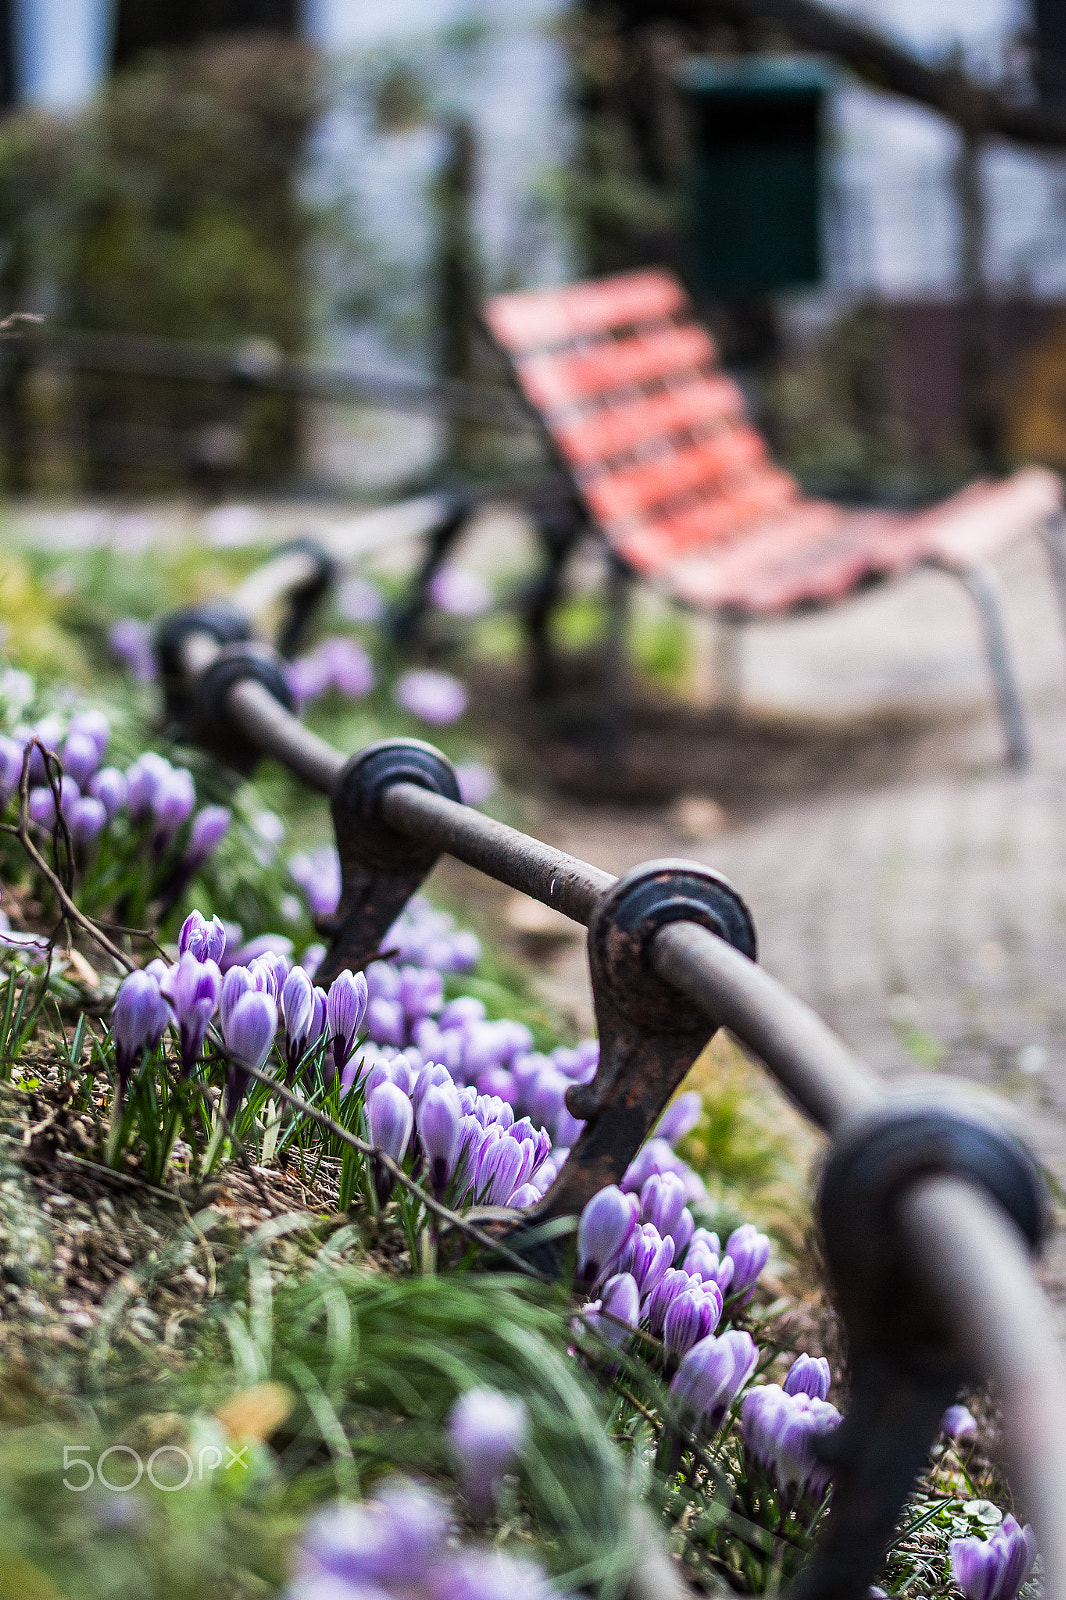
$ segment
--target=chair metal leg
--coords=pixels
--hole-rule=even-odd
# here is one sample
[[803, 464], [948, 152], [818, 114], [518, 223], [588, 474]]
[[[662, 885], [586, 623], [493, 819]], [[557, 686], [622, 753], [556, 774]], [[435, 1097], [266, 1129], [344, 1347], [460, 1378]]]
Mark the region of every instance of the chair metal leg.
[[538, 539], [544, 559], [542, 571], [518, 603], [524, 620], [529, 651], [530, 692], [534, 698], [548, 698], [555, 692], [557, 681], [556, 661], [552, 643], [552, 620], [562, 597], [565, 567], [583, 531], [583, 521], [579, 508], [572, 503], [552, 504], [532, 508]]
[[385, 630], [397, 646], [408, 646], [417, 639], [429, 601], [429, 594], [433, 579], [446, 561], [476, 509], [474, 498], [457, 490], [451, 500], [450, 508], [443, 521], [430, 531], [425, 557], [408, 591], [399, 601], [386, 621]]
[[1066, 628], [1066, 513], [1060, 511], [1047, 521], [1043, 530], [1043, 535], [1048, 551], [1053, 583], [1056, 591], [1064, 628]]
[[608, 556], [608, 572], [606, 596], [607, 612], [603, 656], [604, 666], [600, 724], [601, 739], [609, 749], [615, 746], [621, 731], [629, 679], [627, 651], [629, 617], [633, 577], [631, 571], [612, 552]]
[[1006, 741], [1008, 764], [1017, 769], [1027, 767], [1030, 756], [1029, 744], [1024, 708], [1010, 655], [1003, 617], [1000, 580], [992, 567], [977, 567], [957, 573], [974, 600], [981, 623], [1000, 716]]

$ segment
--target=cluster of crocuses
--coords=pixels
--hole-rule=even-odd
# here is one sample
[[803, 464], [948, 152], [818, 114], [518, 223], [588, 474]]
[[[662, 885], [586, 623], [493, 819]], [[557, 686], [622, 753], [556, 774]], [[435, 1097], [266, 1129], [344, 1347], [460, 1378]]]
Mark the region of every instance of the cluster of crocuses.
[[[19, 784], [27, 747], [34, 738], [57, 756], [63, 772], [58, 784], [58, 806], [77, 854], [83, 863], [93, 854], [106, 830], [121, 824], [139, 852], [147, 845], [147, 857], [155, 868], [167, 857], [169, 873], [182, 887], [207, 860], [230, 827], [231, 811], [213, 804], [198, 810], [193, 774], [149, 750], [124, 770], [104, 763], [112, 732], [106, 717], [98, 711], [86, 710], [71, 717], [65, 731], [60, 718], [47, 717], [32, 727], [17, 728], [12, 735], [0, 735], [0, 810], [9, 804]], [[50, 784], [40, 748], [30, 749], [29, 817], [44, 832], [51, 832], [57, 820], [57, 796]], [[179, 842], [182, 852], [177, 862], [169, 860]]]
[[286, 669], [289, 686], [300, 705], [305, 707], [331, 691], [348, 699], [362, 698], [373, 689], [375, 681], [374, 667], [366, 650], [357, 640], [342, 635], [325, 638], [310, 652], [293, 660]]
[[285, 1600], [366, 1600], [366, 1596], [398, 1600], [560, 1600], [561, 1595], [541, 1566], [526, 1554], [515, 1556], [498, 1547], [457, 1540], [455, 1518], [448, 1503], [437, 1490], [397, 1477], [384, 1483], [369, 1502], [338, 1504], [316, 1514], [309, 1523], [296, 1554], [294, 1575]]
[[[620, 1186], [606, 1186], [588, 1202], [579, 1221], [577, 1248], [577, 1280], [599, 1294], [583, 1308], [586, 1318], [610, 1344], [622, 1344], [636, 1329], [644, 1329], [661, 1341], [667, 1361], [679, 1358], [686, 1373], [685, 1358], [717, 1330], [727, 1303], [734, 1307], [748, 1300], [769, 1257], [769, 1240], [751, 1224], [743, 1224], [730, 1235], [723, 1250], [717, 1235], [697, 1225], [688, 1206], [685, 1179], [668, 1165], [647, 1156], [653, 1145], [669, 1145], [661, 1136], [644, 1147]], [[754, 1345], [743, 1334], [745, 1361], [749, 1352], [754, 1367]]]
[[[442, 1493], [405, 1478], [388, 1479], [371, 1499], [360, 1504], [342, 1502], [319, 1512], [311, 1518], [296, 1553], [294, 1577], [285, 1600], [366, 1600], [367, 1595], [400, 1600], [558, 1600], [559, 1594], [540, 1566], [525, 1556], [517, 1559], [503, 1551], [457, 1541], [455, 1514]], [[528, 1437], [529, 1421], [524, 1401], [486, 1386], [470, 1388], [456, 1401], [447, 1420], [447, 1440], [469, 1519], [482, 1523], [495, 1509], [506, 1474], [516, 1464]]]
[[338, 1074], [350, 1081], [355, 1075], [356, 1049], [367, 1001], [365, 977], [342, 971], [326, 992], [314, 986], [306, 970], [291, 966], [287, 957], [268, 948], [221, 972], [227, 941], [226, 929], [217, 916], [209, 921], [195, 910], [184, 922], [178, 938], [178, 960], [170, 965], [159, 957], [126, 978], [118, 990], [112, 1016], [119, 1100], [123, 1100], [131, 1075], [145, 1054], [156, 1049], [168, 1024], [178, 1033], [181, 1076], [190, 1077], [200, 1060], [208, 1033], [217, 1013], [220, 1044], [230, 1064], [226, 1087], [226, 1112], [231, 1117], [247, 1089], [252, 1071], [262, 1070], [283, 1025], [285, 1076], [291, 1083], [315, 1053], [323, 1055], [320, 1070], [328, 1082]]

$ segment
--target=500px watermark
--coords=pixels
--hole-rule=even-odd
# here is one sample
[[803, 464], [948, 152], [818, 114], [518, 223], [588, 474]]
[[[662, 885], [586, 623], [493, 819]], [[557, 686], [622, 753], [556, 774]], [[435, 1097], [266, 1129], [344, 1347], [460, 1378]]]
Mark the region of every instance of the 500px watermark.
[[74, 1492], [84, 1492], [95, 1484], [118, 1494], [136, 1488], [144, 1477], [157, 1489], [168, 1492], [180, 1490], [222, 1468], [228, 1470], [236, 1466], [248, 1469], [247, 1444], [237, 1449], [209, 1444], [198, 1450], [195, 1456], [180, 1446], [169, 1444], [160, 1445], [146, 1459], [129, 1445], [115, 1444], [106, 1448], [93, 1459], [88, 1447], [64, 1445], [64, 1468], [63, 1487]]

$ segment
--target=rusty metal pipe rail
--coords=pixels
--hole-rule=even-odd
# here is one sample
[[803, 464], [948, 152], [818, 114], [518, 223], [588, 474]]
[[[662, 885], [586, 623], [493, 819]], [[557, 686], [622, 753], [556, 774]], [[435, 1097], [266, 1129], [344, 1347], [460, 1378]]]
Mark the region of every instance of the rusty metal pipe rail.
[[[762, 1061], [791, 1098], [833, 1141], [820, 1198], [827, 1257], [852, 1350], [853, 1394], [839, 1444], [838, 1487], [823, 1544], [792, 1590], [792, 1600], [859, 1600], [944, 1409], [965, 1375], [995, 1378], [1003, 1402], [1012, 1479], [1037, 1530], [1048, 1600], [1066, 1600], [1066, 1375], [1048, 1306], [1032, 1270], [1031, 1249], [1041, 1230], [1016, 1156], [1003, 1146], [1001, 1131], [977, 1120], [942, 1125], [928, 1102], [913, 1112], [891, 1095], [810, 1009], [755, 964], [742, 927], [725, 930], [715, 921], [729, 887], [695, 864], [660, 863], [620, 879], [461, 805], [445, 759], [416, 741], [393, 741], [348, 760], [298, 722], [254, 646], [220, 643], [192, 627], [178, 650], [190, 705], [204, 686], [215, 688], [214, 708], [200, 703], [200, 717], [221, 716], [229, 741], [277, 760], [332, 801], [345, 885], [329, 963], [358, 964], [374, 955], [386, 926], [443, 852], [587, 925], [602, 1061], [593, 1085], [571, 1091], [570, 1108], [591, 1121], [538, 1212], [573, 1210], [617, 1167], [618, 1152], [596, 1146], [597, 1128], [622, 1110], [649, 1131], [652, 1102], [624, 1092], [659, 1072], [657, 1093], [678, 1080], [712, 1028], [723, 1026]], [[927, 1304], [918, 1329], [886, 1310], [885, 1285], [900, 1300], [900, 1276]], [[655, 884], [665, 877], [672, 883], [682, 914], [656, 924]], [[619, 972], [636, 997], [636, 1020], [615, 980]], [[882, 1261], [869, 1254], [877, 1232], [890, 1235]], [[624, 912], [636, 893], [638, 917], [625, 924]], [[856, 1434], [863, 1425], [879, 1442], [875, 1450]], [[707, 916], [700, 893], [718, 894]], [[865, 1539], [875, 1555], [855, 1553]]]

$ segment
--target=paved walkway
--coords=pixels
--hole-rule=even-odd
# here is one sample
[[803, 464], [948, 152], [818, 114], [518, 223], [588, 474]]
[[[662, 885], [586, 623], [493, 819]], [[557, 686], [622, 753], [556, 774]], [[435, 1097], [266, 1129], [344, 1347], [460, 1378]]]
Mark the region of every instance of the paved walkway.
[[[1022, 774], [1006, 769], [969, 601], [947, 578], [926, 574], [825, 617], [754, 631], [745, 644], [747, 689], [739, 741], [757, 726], [785, 729], [803, 794], [795, 795], [776, 769], [762, 786], [756, 770], [746, 799], [735, 792], [719, 732], [711, 765], [691, 741], [682, 758], [701, 780], [718, 762], [718, 797], [731, 796], [722, 830], [704, 839], [679, 837], [676, 808], [635, 810], [570, 803], [544, 814], [557, 843], [616, 872], [650, 857], [684, 854], [722, 869], [744, 893], [755, 915], [764, 966], [815, 1008], [871, 1066], [893, 1078], [934, 1069], [993, 1087], [1017, 1102], [1047, 1162], [1066, 1180], [1066, 644], [1041, 549], [1020, 549], [1003, 572], [1010, 633], [1018, 651], [1034, 746], [1033, 764]], [[549, 978], [556, 994], [586, 1005], [582, 951], [573, 946], [556, 958]], [[810, 751], [837, 751], [821, 774], [810, 772]], [[1066, 1284], [1066, 1248], [1054, 1260], [1054, 1279]]]

